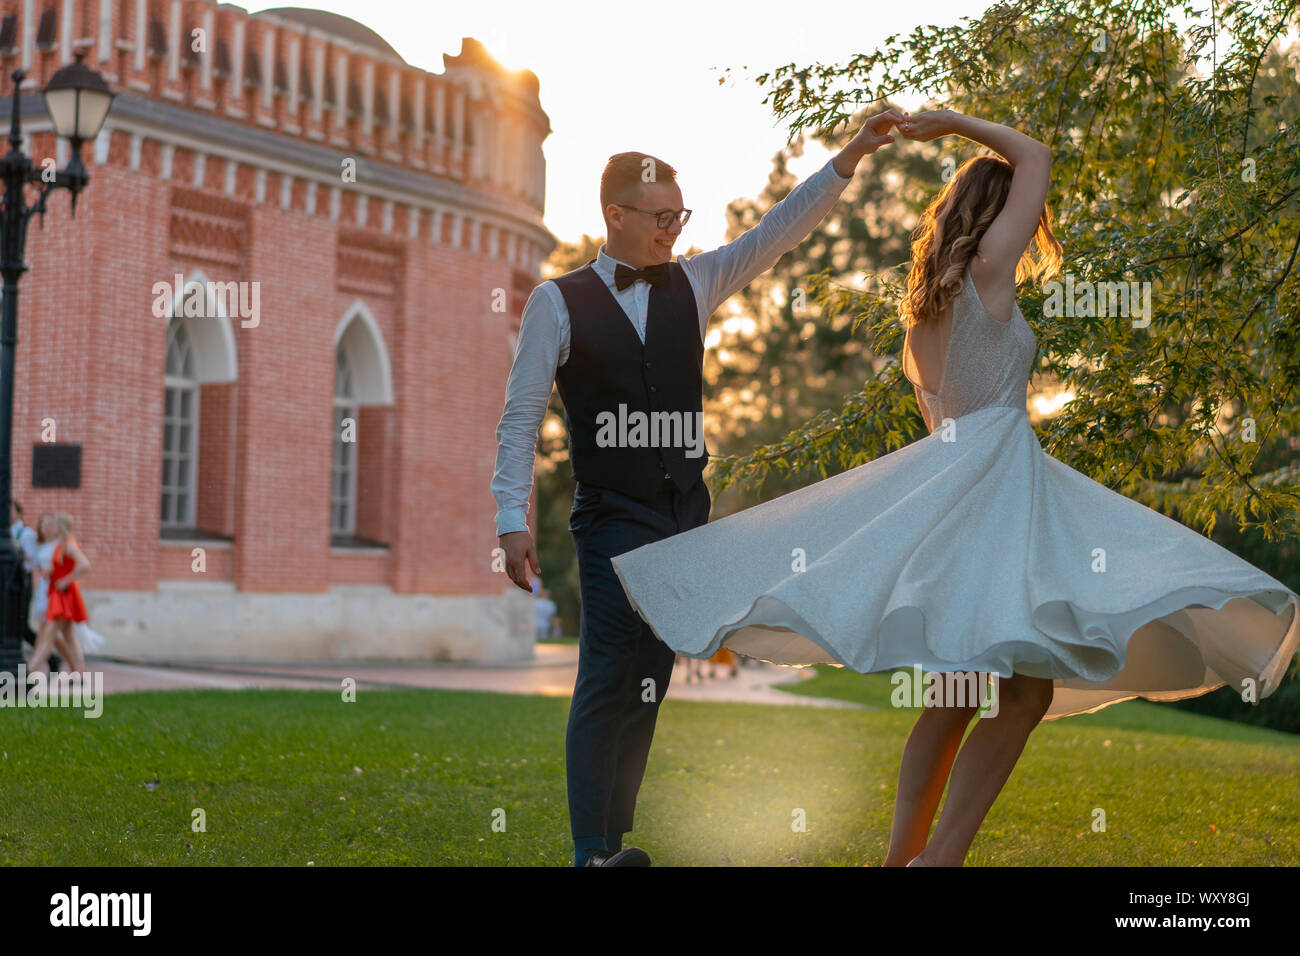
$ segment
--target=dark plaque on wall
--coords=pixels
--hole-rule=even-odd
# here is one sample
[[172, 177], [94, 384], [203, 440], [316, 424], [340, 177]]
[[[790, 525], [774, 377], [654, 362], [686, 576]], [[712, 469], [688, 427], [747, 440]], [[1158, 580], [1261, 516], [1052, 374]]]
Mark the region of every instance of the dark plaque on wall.
[[77, 444], [33, 444], [31, 487], [38, 488], [76, 488], [80, 488], [81, 458], [82, 445]]

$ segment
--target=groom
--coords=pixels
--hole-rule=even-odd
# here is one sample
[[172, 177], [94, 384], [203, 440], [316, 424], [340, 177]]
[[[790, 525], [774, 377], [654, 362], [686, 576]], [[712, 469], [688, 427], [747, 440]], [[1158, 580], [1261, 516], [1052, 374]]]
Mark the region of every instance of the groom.
[[[570, 460], [576, 486], [569, 527], [576, 546], [582, 607], [578, 672], [569, 715], [566, 744], [568, 799], [576, 865], [647, 866], [651, 860], [639, 847], [622, 848], [623, 835], [632, 829], [635, 800], [644, 773], [659, 706], [671, 678], [675, 656], [631, 607], [611, 564], [611, 557], [707, 523], [712, 499], [702, 476], [708, 455], [697, 429], [702, 419], [702, 359], [708, 322], [715, 309], [801, 241], [823, 220], [850, 180], [860, 158], [893, 141], [887, 130], [902, 117], [892, 110], [873, 116], [832, 160], [774, 205], [751, 230], [718, 249], [674, 261], [671, 250], [688, 217], [672, 166], [644, 153], [626, 152], [611, 157], [601, 178], [600, 199], [608, 237], [594, 261], [535, 288], [526, 304], [497, 436], [498, 454], [491, 488], [498, 507], [496, 524], [508, 574], [518, 587], [531, 592], [529, 572], [542, 573], [526, 520], [537, 438], [554, 381], [558, 387], [568, 422]], [[653, 423], [666, 421], [682, 427], [659, 436]], [[636, 420], [652, 422], [648, 438]]]

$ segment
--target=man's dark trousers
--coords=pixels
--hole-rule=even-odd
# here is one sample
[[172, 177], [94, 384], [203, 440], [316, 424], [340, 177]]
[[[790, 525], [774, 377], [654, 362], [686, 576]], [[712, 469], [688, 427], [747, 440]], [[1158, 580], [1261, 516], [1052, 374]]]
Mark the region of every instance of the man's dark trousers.
[[636, 796], [643, 777], [660, 704], [670, 681], [676, 653], [656, 637], [647, 623], [632, 608], [610, 562], [612, 557], [707, 523], [712, 500], [702, 477], [684, 492], [667, 480], [653, 500], [638, 500], [613, 490], [577, 484], [570, 522], [577, 554], [582, 609], [579, 643], [579, 666], [569, 717], [566, 741], [567, 784], [572, 834], [575, 840], [604, 836], [616, 841], [632, 829]]

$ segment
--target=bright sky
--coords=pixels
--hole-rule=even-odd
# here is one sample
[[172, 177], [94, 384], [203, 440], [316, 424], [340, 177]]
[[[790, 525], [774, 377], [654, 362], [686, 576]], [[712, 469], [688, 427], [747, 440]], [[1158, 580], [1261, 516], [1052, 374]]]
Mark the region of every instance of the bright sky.
[[[358, 20], [384, 37], [409, 64], [436, 73], [442, 72], [442, 53], [458, 54], [462, 36], [475, 37], [506, 69], [530, 68], [540, 79], [540, 100], [554, 130], [542, 146], [547, 161], [545, 225], [561, 240], [574, 241], [582, 234], [604, 235], [598, 199], [599, 176], [610, 154], [635, 149], [658, 155], [677, 169], [685, 205], [695, 210], [676, 249], [681, 254], [692, 245], [708, 250], [725, 242], [725, 207], [735, 198], [756, 195], [766, 183], [772, 156], [788, 140], [752, 78], [784, 63], [842, 63], [852, 54], [871, 51], [890, 34], [905, 34], [921, 23], [954, 23], [989, 6], [986, 0], [929, 0], [924, 4], [869, 4], [859, 0], [819, 0], [801, 5], [782, 0], [698, 0], [689, 4], [620, 6], [615, 3], [513, 0], [466, 3], [412, 2], [408, 0], [278, 0], [245, 5], [250, 12], [285, 6], [320, 8]], [[831, 154], [812, 146], [791, 168], [800, 179], [814, 172]], [[727, 66], [736, 74], [723, 86], [718, 82]]]

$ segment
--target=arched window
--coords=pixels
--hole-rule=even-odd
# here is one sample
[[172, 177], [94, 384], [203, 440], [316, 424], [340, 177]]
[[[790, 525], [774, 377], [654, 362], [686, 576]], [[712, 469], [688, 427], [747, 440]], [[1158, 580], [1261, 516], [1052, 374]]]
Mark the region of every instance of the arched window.
[[387, 541], [391, 532], [391, 497], [386, 493], [385, 456], [392, 443], [393, 416], [385, 411], [394, 405], [392, 370], [378, 322], [364, 303], [357, 299], [345, 312], [335, 329], [335, 372], [330, 519], [331, 542], [339, 547], [368, 547]]
[[[164, 282], [153, 312], [165, 320], [160, 527], [164, 537], [188, 537], [200, 532], [230, 535], [232, 489], [228, 471], [220, 462], [233, 460], [234, 414], [233, 388], [238, 376], [235, 340], [218, 288], [197, 270], [177, 289]], [[199, 478], [200, 462], [208, 462], [202, 482]]]
[[163, 430], [161, 521], [163, 528], [191, 528], [194, 524], [195, 482], [197, 467], [197, 446], [199, 389], [195, 371], [194, 354], [185, 319], [172, 318], [168, 328], [165, 370]]
[[331, 491], [331, 535], [354, 535], [356, 528], [357, 443], [358, 407], [353, 373], [347, 350], [341, 341], [336, 347], [336, 368], [334, 410], [334, 442]]

